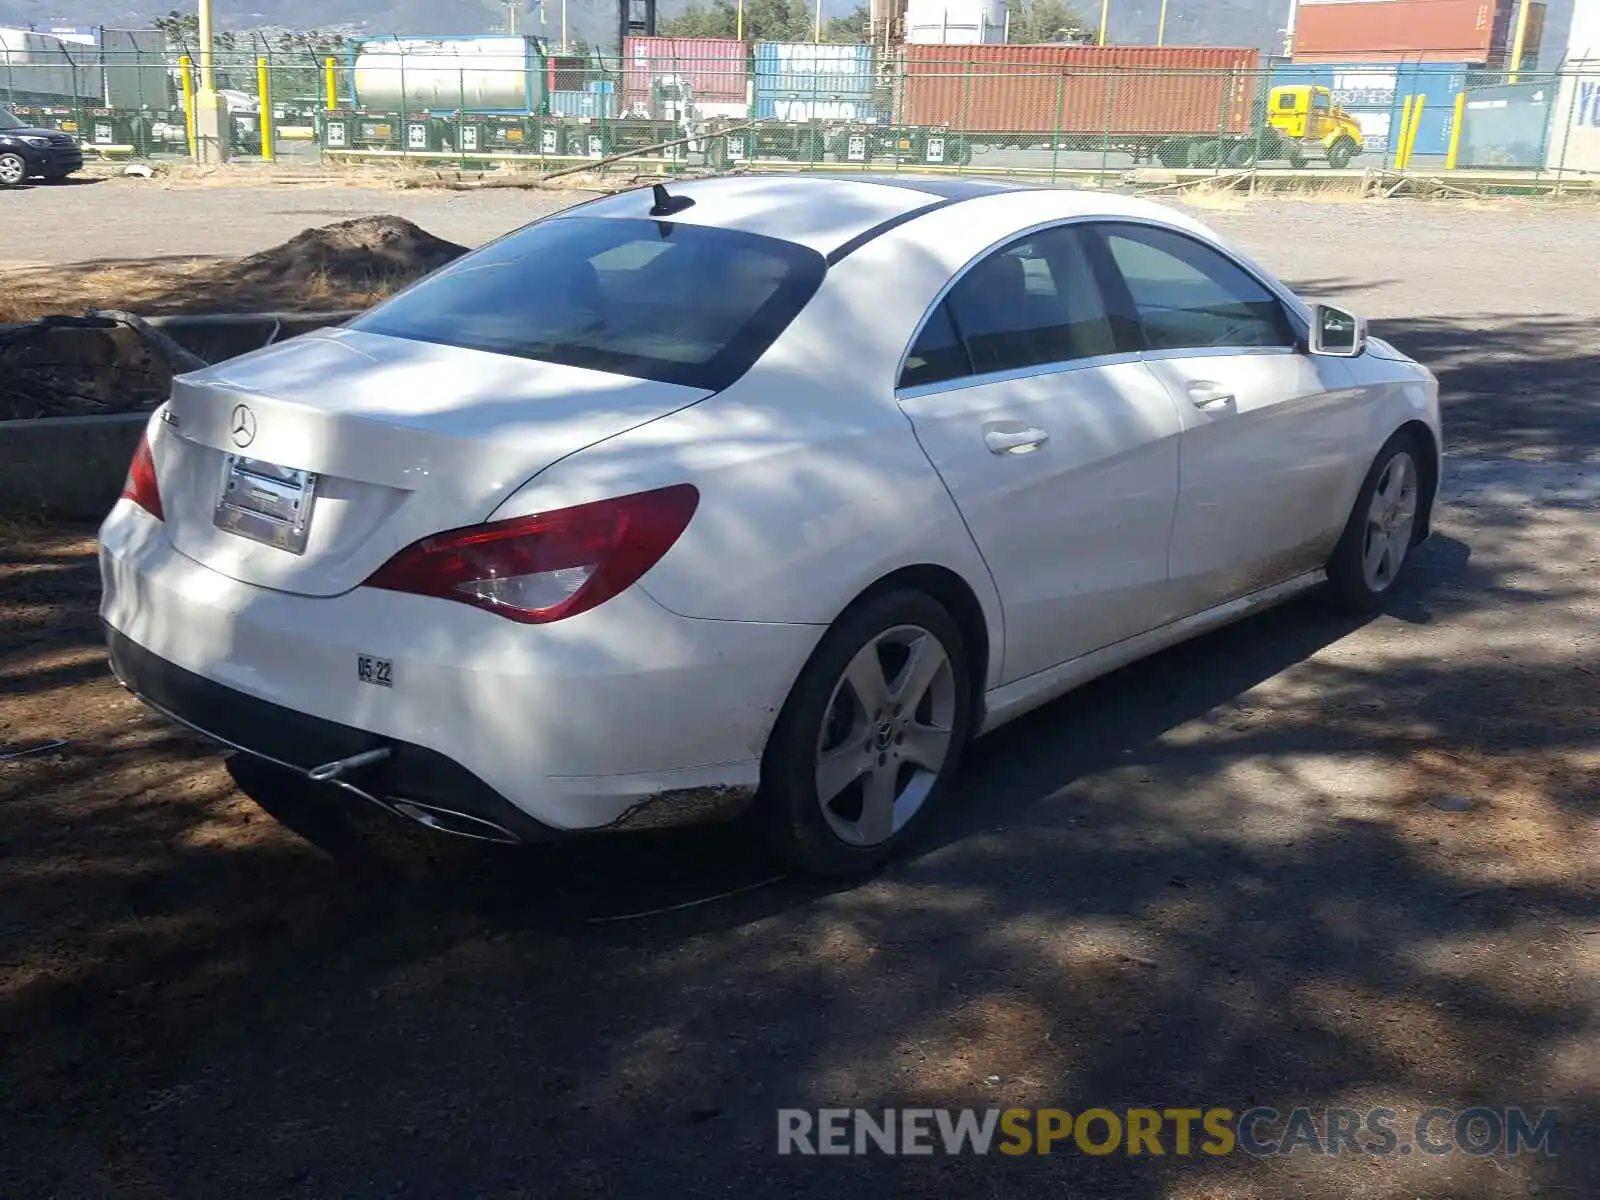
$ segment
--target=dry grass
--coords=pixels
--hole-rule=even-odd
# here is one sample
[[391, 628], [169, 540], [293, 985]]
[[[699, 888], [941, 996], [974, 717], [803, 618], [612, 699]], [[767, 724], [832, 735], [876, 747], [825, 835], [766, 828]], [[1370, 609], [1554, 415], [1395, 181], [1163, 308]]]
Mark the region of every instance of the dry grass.
[[191, 312], [324, 311], [367, 308], [410, 282], [408, 277], [395, 275], [368, 282], [340, 281], [319, 270], [305, 280], [285, 285], [240, 284], [233, 277], [234, 258], [186, 258], [0, 268], [0, 322], [26, 321], [56, 313], [78, 313], [88, 309], [116, 309], [151, 315]]

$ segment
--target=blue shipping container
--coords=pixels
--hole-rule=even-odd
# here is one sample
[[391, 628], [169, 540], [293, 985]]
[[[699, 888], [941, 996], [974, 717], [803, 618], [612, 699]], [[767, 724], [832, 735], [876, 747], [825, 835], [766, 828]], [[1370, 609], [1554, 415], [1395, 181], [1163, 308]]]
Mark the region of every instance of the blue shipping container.
[[1458, 162], [1461, 168], [1506, 168], [1539, 169], [1545, 165], [1547, 146], [1560, 83], [1559, 77], [1546, 77], [1535, 81], [1471, 88], [1467, 92]]
[[865, 45], [838, 45], [784, 42], [758, 42], [755, 48], [755, 93], [758, 100], [764, 96], [823, 100], [870, 99], [874, 83], [872, 47]]
[[1465, 87], [1469, 66], [1465, 64], [1374, 63], [1325, 65], [1298, 64], [1279, 67], [1271, 76], [1271, 86], [1310, 85], [1329, 87], [1335, 103], [1351, 114], [1363, 127], [1365, 153], [1393, 156], [1407, 97], [1424, 97], [1423, 114], [1412, 153], [1417, 157], [1442, 156], [1448, 152], [1455, 98]]
[[874, 121], [878, 119], [875, 107], [867, 100], [844, 100], [777, 97], [771, 95], [758, 97], [753, 116], [759, 120], [798, 121]]
[[551, 115], [574, 117], [601, 118], [610, 119], [616, 116], [615, 94], [584, 91], [563, 91], [553, 91], [548, 95]]

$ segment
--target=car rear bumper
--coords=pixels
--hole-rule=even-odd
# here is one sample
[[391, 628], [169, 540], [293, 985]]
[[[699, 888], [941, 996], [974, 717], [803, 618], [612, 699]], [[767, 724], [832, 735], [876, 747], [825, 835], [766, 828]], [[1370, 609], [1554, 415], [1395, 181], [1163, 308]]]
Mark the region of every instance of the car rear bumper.
[[[419, 820], [426, 814], [436, 828], [493, 841], [520, 842], [549, 840], [556, 832], [516, 807], [459, 764], [438, 752], [291, 710], [232, 689], [168, 662], [107, 625], [106, 632], [111, 668], [120, 683], [150, 707], [221, 745], [342, 789], [392, 812]], [[330, 768], [362, 755], [375, 760], [335, 772]]]
[[[170, 545], [163, 524], [128, 501], [119, 502], [101, 530], [102, 606], [114, 669], [127, 686], [160, 711], [227, 745], [308, 775], [356, 755], [385, 750], [381, 760], [352, 766], [332, 781], [389, 808], [408, 800], [489, 823], [525, 841], [558, 832], [700, 823], [733, 815], [754, 796], [766, 737], [784, 696], [822, 630], [812, 626], [703, 621], [675, 616], [635, 588], [578, 617], [546, 626], [523, 626], [464, 605], [366, 588], [331, 597], [299, 596], [241, 583], [183, 556]], [[361, 680], [357, 660], [364, 654], [392, 662], [392, 687]]]

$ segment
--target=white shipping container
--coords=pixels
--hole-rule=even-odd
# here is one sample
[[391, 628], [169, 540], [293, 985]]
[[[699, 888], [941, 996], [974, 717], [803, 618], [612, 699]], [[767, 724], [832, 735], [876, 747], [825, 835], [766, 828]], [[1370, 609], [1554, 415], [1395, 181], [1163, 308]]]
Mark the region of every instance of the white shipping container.
[[1006, 39], [1006, 8], [1004, 0], [908, 0], [905, 13], [906, 41], [912, 44], [974, 45], [1004, 43]]
[[1600, 60], [1600, 0], [1574, 0], [1567, 44], [1563, 58], [1567, 60], [1581, 62]]
[[1586, 62], [1569, 62], [1564, 68], [1547, 150], [1547, 167], [1567, 172], [1600, 175], [1600, 57]]

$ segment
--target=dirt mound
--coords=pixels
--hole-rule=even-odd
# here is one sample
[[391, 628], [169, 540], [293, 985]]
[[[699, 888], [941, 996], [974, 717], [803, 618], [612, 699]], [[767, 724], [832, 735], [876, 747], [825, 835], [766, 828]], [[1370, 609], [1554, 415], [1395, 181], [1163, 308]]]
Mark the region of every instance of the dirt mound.
[[273, 286], [317, 284], [336, 287], [367, 286], [390, 281], [414, 279], [445, 264], [465, 253], [467, 248], [431, 235], [403, 218], [385, 215], [355, 219], [306, 230], [283, 244], [238, 261], [232, 273], [237, 281], [246, 285]]

